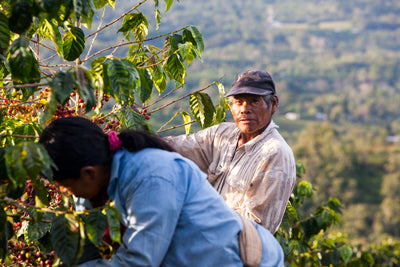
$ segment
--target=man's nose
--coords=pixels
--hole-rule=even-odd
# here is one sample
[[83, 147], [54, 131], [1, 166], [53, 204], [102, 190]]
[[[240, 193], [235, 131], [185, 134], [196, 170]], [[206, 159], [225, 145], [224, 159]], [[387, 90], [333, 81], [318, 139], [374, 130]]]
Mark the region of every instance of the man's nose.
[[240, 108], [241, 113], [245, 113], [249, 112], [250, 106], [251, 105], [248, 105], [247, 101], [243, 101], [243, 102]]

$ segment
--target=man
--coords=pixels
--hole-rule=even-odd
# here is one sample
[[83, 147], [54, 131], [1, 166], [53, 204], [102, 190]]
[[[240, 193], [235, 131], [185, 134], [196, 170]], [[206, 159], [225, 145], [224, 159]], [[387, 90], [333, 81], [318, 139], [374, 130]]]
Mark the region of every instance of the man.
[[227, 95], [235, 123], [225, 122], [190, 135], [182, 135], [174, 137], [168, 137], [167, 140], [178, 152], [194, 161], [202, 170], [208, 174], [208, 180], [223, 197], [228, 205], [242, 215], [262, 225], [272, 233], [276, 232], [282, 220], [287, 203], [295, 183], [296, 173], [294, 157], [291, 149], [277, 130], [278, 126], [272, 121], [272, 116], [275, 112], [279, 102], [275, 89], [275, 85], [271, 77], [266, 71], [252, 70], [238, 74]]

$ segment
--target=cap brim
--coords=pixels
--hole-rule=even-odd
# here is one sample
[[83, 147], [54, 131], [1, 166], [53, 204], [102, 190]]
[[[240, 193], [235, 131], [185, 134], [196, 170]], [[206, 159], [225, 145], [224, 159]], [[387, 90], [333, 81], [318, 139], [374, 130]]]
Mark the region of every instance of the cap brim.
[[247, 94], [258, 95], [263, 96], [272, 94], [275, 93], [271, 90], [262, 89], [254, 87], [237, 87], [235, 88], [231, 88], [231, 90], [224, 96], [228, 97], [234, 95], [243, 94]]

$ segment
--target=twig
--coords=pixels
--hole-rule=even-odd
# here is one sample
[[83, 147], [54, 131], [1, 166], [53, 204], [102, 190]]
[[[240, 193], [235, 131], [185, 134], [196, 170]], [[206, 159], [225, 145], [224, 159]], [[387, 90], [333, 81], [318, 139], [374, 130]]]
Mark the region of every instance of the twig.
[[151, 67], [157, 65], [162, 62], [165, 60], [163, 60], [159, 62], [153, 63], [152, 65], [148, 65], [144, 66], [144, 62], [145, 63], [152, 59], [154, 56], [159, 54], [162, 53], [163, 49], [160, 49], [159, 51], [148, 58], [144, 61], [139, 63], [137, 66], [137, 68], [144, 68]]
[[[39, 99], [40, 100], [48, 97], [42, 97], [44, 96], [37, 98], [36, 100], [28, 101], [13, 99], [11, 99], [0, 97], [0, 100], [5, 100], [19, 102], [24, 102], [20, 104], [28, 104], [37, 103]], [[19, 103], [18, 105], [20, 105]]]
[[180, 87], [175, 88], [169, 92], [167, 93], [159, 99], [152, 103], [147, 105], [147, 107], [149, 107], [161, 101], [167, 97], [173, 92], [181, 88], [182, 88], [182, 86], [178, 86]]
[[0, 87], [0, 89], [3, 89], [18, 88], [32, 87], [39, 86], [45, 86], [50, 84], [46, 83], [33, 83], [31, 84], [26, 84], [16, 85], [12, 85]]
[[[197, 121], [193, 120], [192, 121], [179, 125], [168, 128], [164, 130], [158, 130], [156, 133], [160, 133], [175, 129], [181, 127], [183, 127], [189, 124], [191, 124]], [[159, 128], [161, 129], [163, 127]]]
[[39, 63], [50, 60], [51, 59], [55, 57], [56, 55], [57, 57], [57, 54], [53, 54], [53, 55], [45, 59], [39, 61]]
[[203, 91], [207, 89], [216, 83], [216, 81], [213, 82], [206, 87], [198, 90], [194, 92], [188, 94], [177, 99], [162, 106], [147, 113], [148, 114], [150, 114], [160, 110], [177, 102], [191, 95], [192, 94], [197, 93]]
[[106, 28], [115, 23], [137, 8], [144, 3], [148, 1], [147, 0], [143, 0], [145, 1], [140, 2], [134, 7], [128, 11], [124, 13], [119, 17], [107, 24], [102, 27], [94, 32], [86, 36], [85, 39], [86, 39], [96, 34]]
[[40, 64], [41, 67], [53, 68], [64, 67], [69, 67], [71, 68], [75, 66], [68, 64], [60, 64], [50, 65], [44, 64]]
[[40, 35], [36, 34], [36, 38], [37, 42], [36, 47], [36, 53], [39, 59], [39, 44], [38, 46], [39, 40], [39, 36]]
[[12, 137], [27, 138], [39, 138], [39, 136], [22, 135], [14, 134], [0, 134], [0, 137]]
[[98, 120], [103, 119], [113, 114], [119, 110], [120, 110], [126, 107], [126, 105], [122, 106], [118, 108], [114, 108], [107, 114], [103, 116], [98, 118]]
[[25, 37], [25, 38], [34, 43], [42, 46], [54, 52], [57, 52], [56, 49], [55, 49], [43, 44], [44, 43], [37, 42], [37, 41], [27, 37]]
[[[113, 55], [115, 54], [119, 47], [116, 47], [111, 53], [110, 55], [114, 56]], [[127, 35], [131, 33], [128, 32], [124, 37], [124, 38], [121, 39], [120, 43], [121, 45], [124, 41]]]
[[[44, 69], [45, 69], [49, 71], [49, 72], [56, 73], [57, 71], [45, 66], [41, 66], [43, 70]], [[42, 74], [48, 77], [52, 76], [50, 75], [52, 74], [48, 74], [43, 71], [42, 70]]]
[[105, 6], [103, 10], [103, 12], [99, 25], [95, 34], [95, 36], [92, 40], [91, 44], [87, 53], [86, 57], [87, 59], [93, 47], [93, 45], [95, 41], [97, 38], [98, 32], [99, 34], [99, 29], [101, 28], [102, 22], [103, 24], [106, 8], [108, 6]]
[[8, 202], [8, 203], [12, 203], [12, 205], [16, 206], [21, 209], [23, 210], [29, 215], [33, 218], [34, 217], [32, 213], [24, 206], [17, 201], [13, 199], [6, 196], [5, 198], [4, 196], [4, 200]]
[[153, 40], [179, 32], [186, 28], [185, 26], [184, 28], [182, 28], [173, 32], [160, 35], [150, 38], [142, 40], [129, 42], [124, 43], [112, 46], [99, 51], [95, 53], [89, 57], [84, 60], [82, 60], [82, 64], [83, 63], [92, 58], [106, 51], [113, 49], [117, 47], [129, 45], [139, 43], [141, 43]]
[[8, 197], [4, 197], [4, 200], [11, 204], [20, 208], [27, 212], [33, 219], [34, 217], [32, 214], [26, 207], [32, 208], [38, 210], [45, 212], [48, 212], [58, 214], [74, 214], [74, 212], [68, 211], [53, 210], [48, 208], [45, 208], [37, 207], [33, 205], [22, 203], [13, 199]]

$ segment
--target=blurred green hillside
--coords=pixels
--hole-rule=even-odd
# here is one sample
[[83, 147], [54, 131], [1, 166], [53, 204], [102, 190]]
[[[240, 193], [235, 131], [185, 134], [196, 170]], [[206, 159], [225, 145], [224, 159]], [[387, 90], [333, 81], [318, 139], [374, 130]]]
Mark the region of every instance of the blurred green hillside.
[[[216, 80], [220, 80], [228, 91], [237, 72], [249, 69], [261, 69], [269, 71], [276, 82], [280, 105], [274, 119], [280, 126], [280, 130], [294, 150], [297, 160], [304, 162], [307, 172], [304, 179], [311, 181], [316, 187], [314, 203], [306, 203], [306, 210], [331, 196], [339, 198], [345, 207], [342, 225], [337, 227], [337, 231], [343, 231], [356, 242], [364, 243], [389, 237], [400, 238], [400, 55], [400, 2], [391, 0], [302, 0], [263, 1], [223, 0], [183, 0], [172, 6], [171, 12], [164, 14], [161, 28], [156, 32], [153, 25], [152, 36], [174, 30], [184, 25], [195, 25], [203, 34], [205, 45], [204, 62], [195, 62], [190, 66], [184, 90], [175, 92], [172, 96], [176, 98], [204, 87]], [[149, 122], [155, 131], [160, 127], [159, 121], [167, 121], [176, 111], [189, 110], [186, 98], [162, 114], [155, 113]], [[104, 45], [115, 38], [115, 32], [109, 30], [109, 36], [99, 37]], [[215, 86], [206, 90], [217, 104], [218, 90]], [[175, 134], [185, 132], [181, 129], [167, 134]], [[123, 6], [123, 1], [116, 5]]]

